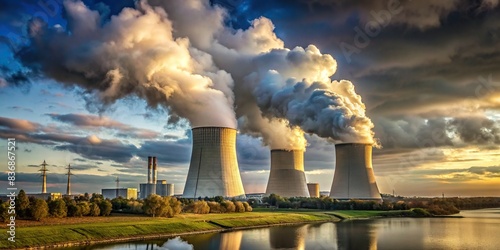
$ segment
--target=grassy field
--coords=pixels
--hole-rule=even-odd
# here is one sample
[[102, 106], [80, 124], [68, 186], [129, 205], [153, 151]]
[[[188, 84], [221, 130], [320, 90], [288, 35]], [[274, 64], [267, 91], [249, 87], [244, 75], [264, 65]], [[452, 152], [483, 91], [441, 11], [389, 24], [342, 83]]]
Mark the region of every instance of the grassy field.
[[5, 249], [59, 244], [61, 243], [99, 241], [114, 239], [148, 236], [173, 235], [183, 233], [217, 230], [224, 230], [230, 228], [238, 228], [288, 223], [294, 223], [328, 221], [335, 221], [339, 219], [333, 215], [311, 210], [304, 211], [300, 210], [262, 210], [246, 213], [210, 214], [205, 215], [187, 214], [182, 214], [172, 218], [155, 218], [139, 216], [127, 216], [119, 215], [107, 217], [99, 217], [95, 218], [89, 217], [80, 218], [48, 219], [44, 222], [26, 221], [19, 221], [16, 230], [16, 242], [12, 243], [6, 240], [7, 234], [3, 233], [0, 243], [0, 248]]

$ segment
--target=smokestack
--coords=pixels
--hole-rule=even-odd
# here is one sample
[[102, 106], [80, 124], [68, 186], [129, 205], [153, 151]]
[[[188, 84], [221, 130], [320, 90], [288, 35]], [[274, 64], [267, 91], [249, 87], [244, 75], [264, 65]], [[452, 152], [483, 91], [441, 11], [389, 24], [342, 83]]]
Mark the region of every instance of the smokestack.
[[310, 197], [314, 197], [316, 198], [320, 196], [319, 185], [318, 183], [307, 183], [307, 187], [309, 192]]
[[221, 127], [199, 127], [192, 129], [193, 146], [190, 165], [184, 190], [183, 197], [188, 198], [223, 196], [224, 197], [245, 197], [245, 195], [238, 166], [236, 151], [236, 130], [231, 128]]
[[157, 157], [153, 157], [153, 164], [152, 162], [153, 169], [152, 182], [153, 184], [157, 184]]
[[306, 179], [304, 171], [304, 152], [301, 150], [295, 150], [275, 149], [271, 151], [271, 167], [269, 179], [266, 191], [266, 195], [269, 195], [273, 193], [285, 197], [309, 197]]
[[41, 165], [43, 167], [38, 171], [42, 172], [42, 179], [43, 177], [42, 186], [42, 193], [47, 193], [46, 188], [46, 172], [48, 171], [46, 167], [47, 167], [47, 166], [45, 159]]
[[152, 182], [152, 157], [150, 156], [148, 156], [148, 184], [151, 184]]
[[330, 197], [337, 199], [351, 199], [374, 200], [380, 200], [382, 199], [377, 186], [372, 166], [372, 144], [350, 143], [343, 144], [335, 144], [336, 162], [335, 172], [330, 194]]

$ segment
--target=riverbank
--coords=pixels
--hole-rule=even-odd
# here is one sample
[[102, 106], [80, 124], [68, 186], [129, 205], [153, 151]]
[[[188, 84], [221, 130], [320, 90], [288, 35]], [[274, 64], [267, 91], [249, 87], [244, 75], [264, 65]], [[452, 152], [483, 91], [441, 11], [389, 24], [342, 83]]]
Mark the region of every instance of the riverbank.
[[83, 245], [101, 243], [159, 238], [180, 235], [198, 233], [216, 232], [249, 228], [264, 227], [275, 225], [335, 221], [339, 221], [339, 218], [324, 211], [273, 211], [267, 210], [244, 213], [212, 214], [199, 215], [195, 214], [182, 214], [172, 218], [155, 218], [139, 216], [127, 216], [115, 215], [93, 222], [81, 222], [77, 219], [72, 223], [72, 218], [60, 219], [60, 224], [52, 224], [49, 219], [45, 222], [26, 222], [16, 228], [16, 242], [9, 242], [4, 234], [0, 245], [0, 249], [10, 249], [14, 248], [21, 249], [31, 248], [33, 249], [51, 247]]
[[49, 219], [43, 222], [27, 221], [19, 221], [16, 230], [16, 243], [8, 242], [5, 235], [0, 244], [0, 249], [34, 249], [116, 242], [161, 238], [180, 235], [227, 231], [270, 226], [323, 222], [335, 222], [345, 219], [354, 219], [376, 217], [419, 217], [412, 210], [396, 211], [369, 211], [349, 210], [323, 211], [303, 209], [280, 209], [276, 210], [266, 209], [255, 209], [254, 212], [219, 214], [181, 214], [173, 218], [155, 218], [138, 215], [126, 215], [118, 214], [107, 217], [93, 217]]

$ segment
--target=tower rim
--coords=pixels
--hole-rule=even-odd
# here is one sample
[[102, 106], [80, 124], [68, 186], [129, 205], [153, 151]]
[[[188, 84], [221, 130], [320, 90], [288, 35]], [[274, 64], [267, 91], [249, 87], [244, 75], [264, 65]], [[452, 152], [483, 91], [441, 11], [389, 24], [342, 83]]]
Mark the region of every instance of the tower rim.
[[235, 128], [220, 126], [199, 126], [197, 127], [192, 127], [191, 130], [204, 129], [212, 128], [225, 129], [236, 130], [237, 132], [237, 129]]

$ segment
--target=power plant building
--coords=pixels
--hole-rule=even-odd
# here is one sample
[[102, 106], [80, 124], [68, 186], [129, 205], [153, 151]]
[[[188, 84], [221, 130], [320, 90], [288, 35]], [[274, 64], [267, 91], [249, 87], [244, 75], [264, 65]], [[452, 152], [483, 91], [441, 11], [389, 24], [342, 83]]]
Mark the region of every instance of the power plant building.
[[158, 169], [157, 158], [158, 157], [148, 156], [148, 179], [147, 177], [148, 182], [146, 183], [139, 184], [140, 192], [139, 198], [143, 199], [147, 197], [152, 194], [156, 194], [162, 196], [170, 196], [174, 195], [173, 190], [173, 184], [167, 184], [167, 180], [157, 180], [158, 172], [157, 167]]
[[237, 132], [235, 129], [222, 127], [200, 127], [192, 129], [193, 146], [189, 170], [183, 194], [183, 198], [192, 198], [222, 196], [228, 198], [244, 198], [245, 194], [238, 166], [236, 150], [236, 136]]
[[304, 152], [300, 150], [273, 149], [271, 152], [271, 162], [270, 173], [265, 195], [276, 194], [285, 197], [310, 197], [304, 171]]
[[107, 198], [111, 199], [115, 198], [120, 197], [127, 199], [137, 199], [137, 189], [135, 188], [113, 188], [109, 189], [102, 189], [102, 194], [104, 198]]
[[372, 200], [380, 200], [382, 199], [377, 186], [372, 165], [372, 144], [350, 143], [343, 144], [335, 144], [336, 160], [336, 164], [334, 177], [330, 193], [331, 198], [343, 200], [349, 199]]

